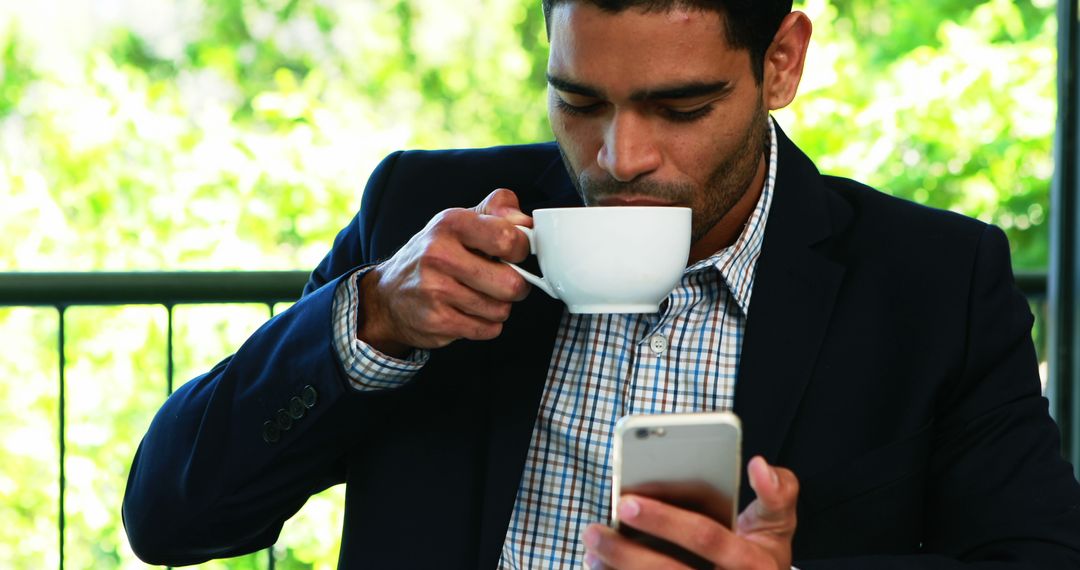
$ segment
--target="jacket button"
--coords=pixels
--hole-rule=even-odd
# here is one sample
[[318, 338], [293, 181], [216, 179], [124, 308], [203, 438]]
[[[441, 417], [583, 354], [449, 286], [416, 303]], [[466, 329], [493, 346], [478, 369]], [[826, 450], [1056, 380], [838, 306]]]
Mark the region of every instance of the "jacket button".
[[276, 413], [276, 423], [280, 430], [287, 431], [293, 426], [293, 420], [285, 409], [279, 409]]
[[318, 396], [316, 389], [312, 385], [307, 385], [302, 389], [301, 396], [303, 404], [307, 409], [312, 409], [317, 402]]
[[262, 436], [265, 442], [272, 444], [278, 442], [280, 438], [280, 430], [275, 422], [267, 421], [263, 425]]
[[307, 409], [304, 405], [300, 397], [294, 396], [289, 400], [288, 409], [288, 414], [293, 420], [298, 420], [304, 416]]

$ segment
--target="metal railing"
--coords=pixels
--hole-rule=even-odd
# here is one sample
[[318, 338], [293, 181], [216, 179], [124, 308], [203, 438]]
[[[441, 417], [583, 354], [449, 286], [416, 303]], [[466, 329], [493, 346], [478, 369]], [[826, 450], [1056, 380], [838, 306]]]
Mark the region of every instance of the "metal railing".
[[[59, 552], [59, 569], [64, 569], [66, 524], [65, 507], [67, 482], [65, 469], [66, 445], [66, 335], [65, 316], [67, 308], [75, 306], [130, 305], [161, 305], [167, 312], [165, 395], [172, 394], [174, 385], [174, 308], [178, 305], [245, 303], [265, 304], [271, 318], [277, 303], [296, 301], [310, 274], [302, 271], [265, 271], [256, 272], [50, 273], [0, 273], [0, 306], [19, 306], [52, 307], [57, 311], [59, 368], [58, 372], [59, 394], [58, 398], [59, 502], [58, 508]], [[267, 568], [273, 570], [274, 558], [272, 550], [267, 550]]]
[[[173, 391], [174, 359], [173, 309], [178, 305], [241, 303], [266, 304], [269, 316], [273, 316], [275, 303], [294, 301], [298, 298], [309, 274], [301, 271], [281, 271], [277, 272], [177, 272], [129, 273], [0, 273], [0, 306], [24, 306], [51, 307], [57, 310], [59, 363], [58, 377], [59, 393], [57, 416], [59, 424], [59, 518], [59, 569], [64, 569], [65, 505], [66, 475], [64, 465], [66, 450], [65, 355], [65, 311], [72, 306], [117, 305], [160, 305], [167, 310], [165, 395]], [[1022, 272], [1017, 274], [1017, 283], [1028, 297], [1036, 317], [1035, 338], [1040, 354], [1044, 354], [1047, 280], [1044, 273]], [[267, 555], [267, 568], [274, 569], [274, 556], [272, 550]]]

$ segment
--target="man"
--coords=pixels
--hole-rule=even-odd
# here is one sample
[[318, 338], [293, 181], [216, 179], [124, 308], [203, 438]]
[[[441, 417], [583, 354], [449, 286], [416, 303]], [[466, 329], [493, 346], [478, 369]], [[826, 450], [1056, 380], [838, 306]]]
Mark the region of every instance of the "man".
[[[609, 529], [610, 429], [626, 413], [732, 409], [742, 417], [747, 481], [734, 531], [695, 513], [647, 497], [623, 496], [616, 508], [625, 523], [680, 545], [719, 568], [934, 568], [987, 567], [1080, 568], [1080, 492], [1039, 392], [1028, 307], [1013, 285], [1004, 234], [979, 222], [901, 202], [847, 180], [822, 176], [767, 115], [791, 102], [800, 81], [812, 24], [785, 1], [545, 0], [550, 40], [549, 115], [558, 145], [392, 155], [371, 175], [358, 217], [341, 233], [297, 304], [259, 329], [233, 356], [170, 396], [148, 431], [132, 466], [123, 513], [134, 550], [149, 562], [183, 564], [252, 551], [273, 544], [284, 521], [314, 492], [348, 482], [340, 566], [424, 568], [677, 568], [676, 562]], [[570, 315], [497, 260], [525, 260], [528, 244], [514, 224], [530, 225], [534, 208], [585, 205], [676, 205], [693, 207], [693, 246], [684, 278], [657, 315]]]

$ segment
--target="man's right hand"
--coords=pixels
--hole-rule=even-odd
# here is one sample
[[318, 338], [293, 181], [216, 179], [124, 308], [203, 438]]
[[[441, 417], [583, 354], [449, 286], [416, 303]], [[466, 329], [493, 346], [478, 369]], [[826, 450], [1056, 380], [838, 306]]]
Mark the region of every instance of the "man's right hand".
[[392, 257], [365, 274], [361, 280], [362, 315], [357, 337], [386, 354], [402, 357], [414, 348], [439, 348], [459, 339], [487, 340], [497, 337], [510, 313], [512, 303], [526, 298], [530, 287], [524, 279], [499, 259], [515, 262], [523, 261], [529, 253], [529, 241], [515, 225], [532, 226], [532, 219], [520, 211], [516, 195], [508, 189], [497, 189], [473, 209], [449, 209], [438, 214]]

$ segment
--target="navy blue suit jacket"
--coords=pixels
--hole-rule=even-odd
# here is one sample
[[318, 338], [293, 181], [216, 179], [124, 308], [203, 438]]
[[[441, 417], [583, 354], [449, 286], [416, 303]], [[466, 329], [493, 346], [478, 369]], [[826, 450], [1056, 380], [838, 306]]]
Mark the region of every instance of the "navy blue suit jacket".
[[[1058, 433], [1041, 396], [1028, 306], [1013, 282], [1006, 239], [994, 226], [895, 199], [848, 180], [823, 176], [781, 132], [777, 183], [753, 292], [735, 394], [735, 410], [744, 422], [744, 460], [757, 454], [794, 471], [802, 483], [794, 551], [800, 568], [953, 568], [972, 561], [994, 567], [1080, 568], [1080, 490], [1069, 465], [1060, 458]], [[336, 483], [348, 483], [340, 564], [344, 568], [494, 568], [505, 537], [563, 305], [535, 290], [515, 307], [501, 337], [489, 342], [460, 341], [435, 352], [420, 374], [404, 388], [382, 393], [351, 392], [331, 343], [331, 301], [339, 280], [358, 266], [388, 258], [441, 209], [475, 205], [495, 187], [515, 189], [524, 210], [580, 204], [553, 143], [482, 150], [396, 153], [386, 159], [370, 177], [359, 213], [341, 233], [296, 304], [264, 325], [232, 356], [177, 390], [156, 415], [133, 462], [124, 503], [124, 521], [135, 552], [148, 561], [179, 565], [249, 552], [274, 543], [282, 525], [311, 495]], [[264, 423], [291, 406], [303, 415], [275, 438], [265, 438]], [[748, 487], [739, 501], [744, 507], [753, 497]]]

